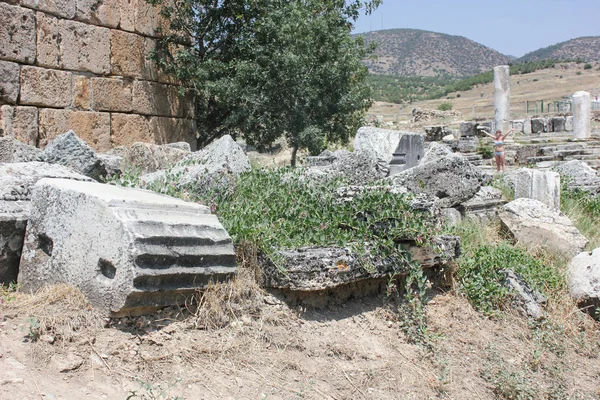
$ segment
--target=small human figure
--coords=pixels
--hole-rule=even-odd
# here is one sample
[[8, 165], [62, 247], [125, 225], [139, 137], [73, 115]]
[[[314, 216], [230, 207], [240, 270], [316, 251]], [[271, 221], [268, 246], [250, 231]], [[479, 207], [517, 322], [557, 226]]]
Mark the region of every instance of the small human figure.
[[495, 136], [484, 130], [483, 129], [483, 133], [490, 137], [494, 139], [494, 154], [498, 172], [505, 172], [505, 162], [504, 141], [511, 133], [516, 130], [512, 129], [503, 136], [501, 130], [497, 130]]

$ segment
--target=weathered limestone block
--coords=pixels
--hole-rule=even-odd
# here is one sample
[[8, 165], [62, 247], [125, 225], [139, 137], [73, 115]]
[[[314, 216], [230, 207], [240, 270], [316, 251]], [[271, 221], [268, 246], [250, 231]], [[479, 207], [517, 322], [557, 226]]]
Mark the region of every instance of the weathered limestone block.
[[107, 26], [105, 27], [115, 28], [119, 25], [120, 19], [120, 15], [119, 0], [104, 0], [100, 1], [96, 0], [77, 0], [76, 11], [76, 18], [81, 21], [98, 25]]
[[391, 176], [413, 167], [419, 164], [424, 155], [424, 135], [420, 134], [403, 134], [392, 156], [389, 167], [389, 175]]
[[77, 132], [78, 136], [91, 146], [95, 151], [106, 151], [112, 148], [110, 134], [111, 126], [110, 113], [66, 110], [56, 109], [41, 109], [39, 115], [39, 134], [38, 147], [43, 148], [60, 135], [70, 130]]
[[515, 153], [515, 164], [526, 165], [529, 163], [528, 160], [529, 158], [539, 156], [539, 145], [514, 145]]
[[591, 98], [589, 92], [579, 91], [572, 95], [573, 111], [573, 137], [576, 139], [586, 139], [590, 137], [591, 133]]
[[15, 104], [19, 95], [20, 83], [20, 69], [19, 64], [0, 60], [0, 104], [4, 103]]
[[236, 274], [235, 254], [232, 240], [215, 216], [210, 214], [207, 207], [150, 192], [99, 184], [64, 180], [42, 180], [35, 186], [18, 279], [26, 290], [35, 290], [47, 284], [66, 283], [80, 288], [95, 307], [120, 315], [153, 311], [158, 307], [181, 304], [198, 289], [206, 287], [208, 283], [226, 280]]
[[36, 107], [22, 106], [11, 106], [5, 105], [0, 107], [1, 119], [1, 128], [4, 136], [13, 137], [26, 144], [34, 146], [37, 144], [38, 134], [38, 110]]
[[583, 251], [588, 241], [572, 223], [568, 217], [559, 211], [549, 207], [537, 200], [524, 198], [519, 198], [505, 205], [499, 215], [504, 231], [510, 235], [521, 245], [533, 250], [546, 249], [570, 257]]
[[570, 132], [574, 131], [573, 130], [573, 116], [568, 116], [566, 117], [565, 118], [565, 131]]
[[61, 55], [62, 67], [70, 70], [85, 71], [92, 72], [98, 74], [110, 74], [110, 29], [86, 24], [74, 21], [61, 20], [60, 24], [61, 46]]
[[548, 120], [545, 118], [532, 118], [531, 121], [531, 129], [532, 133], [541, 133], [548, 132]]
[[91, 78], [92, 95], [91, 96], [93, 104], [92, 105], [93, 110], [98, 111], [107, 111], [128, 112], [132, 110], [132, 101], [131, 86], [130, 82], [123, 79], [105, 78]]
[[91, 80], [89, 77], [82, 75], [75, 75], [73, 83], [74, 98], [73, 105], [75, 108], [87, 110], [91, 110]]
[[600, 176], [598, 176], [597, 172], [586, 163], [580, 160], [572, 160], [562, 164], [559, 164], [556, 168], [562, 179], [566, 180], [569, 189], [577, 189], [588, 190], [596, 193], [600, 192]]
[[354, 151], [357, 153], [364, 153], [376, 159], [382, 160], [386, 163], [391, 163], [394, 154], [399, 147], [402, 141], [402, 150], [412, 150], [411, 144], [415, 145], [416, 151], [409, 151], [405, 152], [407, 165], [413, 166], [417, 164], [423, 156], [424, 152], [423, 148], [424, 144], [424, 135], [419, 133], [383, 129], [371, 127], [361, 127], [357, 132], [354, 143]]
[[111, 65], [111, 73], [114, 75], [119, 75], [138, 78], [147, 78], [144, 76], [145, 66], [147, 61], [145, 57], [145, 37], [135, 34], [112, 29], [110, 35], [111, 55], [110, 59]]
[[563, 132], [565, 131], [565, 127], [566, 121], [565, 117], [553, 117], [552, 120], [552, 124], [553, 132]]
[[423, 164], [441, 159], [446, 157], [452, 154], [452, 150], [445, 144], [433, 142], [429, 143], [424, 155], [421, 161]]
[[137, 113], [149, 115], [183, 117], [183, 99], [179, 96], [178, 87], [170, 85], [166, 85], [154, 82], [142, 81], [135, 81], [133, 85], [133, 111]]
[[142, 173], [147, 173], [170, 168], [187, 156], [191, 152], [163, 145], [158, 145], [154, 144], [137, 142], [129, 146], [124, 146], [113, 149], [108, 153], [118, 155], [122, 158], [121, 165], [122, 170], [134, 168]]
[[50, 107], [57, 107], [61, 108], [71, 106], [73, 94], [72, 85], [72, 72], [60, 71], [28, 66], [21, 67], [21, 82], [20, 103], [26, 105], [36, 105]]
[[531, 134], [532, 132], [532, 124], [531, 119], [528, 118], [524, 120], [523, 129], [523, 133], [526, 134]]
[[165, 144], [175, 142], [187, 142], [195, 152], [197, 144], [195, 126], [195, 120], [189, 119], [162, 117], [150, 117], [150, 127], [153, 133], [154, 141], [159, 144]]
[[468, 162], [466, 158], [460, 155], [454, 154], [445, 158], [419, 165], [392, 177], [388, 178], [394, 187], [403, 187], [413, 193], [422, 193], [439, 198], [439, 206], [443, 208], [452, 207], [458, 205], [474, 196], [482, 185], [484, 179], [482, 171]]
[[0, 59], [20, 62], [30, 64], [34, 64], [36, 57], [36, 42], [35, 13], [22, 7], [12, 6], [0, 1]]
[[305, 169], [303, 177], [305, 181], [312, 181], [329, 182], [339, 179], [343, 179], [351, 185], [365, 185], [383, 178], [389, 174], [388, 164], [382, 160], [375, 159], [369, 152], [349, 152], [345, 150], [338, 150], [332, 153], [326, 150], [312, 160], [313, 165]]
[[127, 145], [130, 145], [136, 142], [154, 143], [154, 135], [150, 125], [149, 118], [141, 115], [115, 113], [111, 113], [110, 120], [110, 128], [111, 130], [110, 139], [112, 147]]
[[96, 152], [82, 140], [71, 130], [54, 139], [42, 152], [42, 156], [45, 161], [52, 164], [59, 164], [67, 167], [77, 172], [96, 180], [98, 180], [107, 175], [105, 167], [96, 155]]
[[235, 183], [235, 177], [243, 173], [251, 170], [249, 159], [242, 147], [233, 140], [230, 135], [226, 135], [214, 141], [203, 149], [189, 154], [169, 171], [160, 171], [144, 175], [140, 179], [147, 183], [164, 180], [167, 174], [177, 177], [176, 184], [181, 187], [190, 187], [197, 193], [208, 193], [213, 190], [226, 188]]
[[397, 147], [403, 132], [394, 130], [390, 130], [371, 127], [361, 127], [357, 132], [354, 141], [354, 151], [358, 153], [366, 153], [377, 159], [381, 159], [387, 163], [391, 161], [393, 153]]
[[460, 137], [468, 137], [475, 136], [477, 131], [476, 126], [477, 128], [477, 123], [475, 122], [461, 122], [459, 126], [460, 126]]
[[573, 299], [577, 301], [578, 305], [586, 310], [597, 318], [600, 317], [596, 310], [600, 305], [600, 248], [596, 248], [591, 252], [583, 252], [578, 254], [569, 262], [567, 276], [567, 280], [570, 294]]
[[59, 20], [58, 18], [42, 12], [37, 12], [36, 15], [37, 52], [37, 58], [36, 65], [43, 67], [56, 68], [61, 68], [61, 51], [60, 46], [61, 40]]
[[543, 171], [524, 168], [517, 171], [514, 177], [514, 199], [527, 198], [537, 200], [550, 207], [559, 210], [560, 208], [560, 175], [552, 171]]
[[0, 200], [0, 284], [8, 285], [17, 281], [19, 266], [19, 262], [21, 254], [27, 221], [29, 213], [29, 202], [21, 201], [4, 201]]
[[37, 160], [41, 151], [37, 148], [23, 143], [11, 137], [0, 137], [0, 163], [8, 163], [27, 162]]
[[531, 288], [523, 278], [510, 269], [498, 271], [506, 277], [502, 283], [511, 293], [513, 307], [519, 310], [524, 315], [539, 320], [544, 317], [543, 305], [548, 301], [541, 293]]
[[[0, 164], [0, 283], [6, 284], [16, 282], [19, 269], [19, 263], [29, 212], [32, 186], [39, 180], [46, 177], [51, 178], [60, 178], [82, 180], [91, 180], [86, 177], [75, 173], [64, 167], [37, 162], [18, 162], [9, 164]], [[6, 138], [0, 138], [0, 161], [2, 157], [2, 141]]]
[[74, 18], [76, 10], [76, 0], [21, 0], [21, 4], [26, 7], [45, 12], [65, 18], [70, 19]]
[[481, 221], [488, 221], [494, 219], [497, 215], [502, 205], [507, 203], [506, 199], [501, 191], [496, 188], [488, 186], [482, 186], [476, 194], [470, 199], [462, 204], [459, 209], [466, 218], [470, 218]]
[[508, 65], [503, 65], [494, 67], [494, 106], [495, 110], [494, 115], [495, 129], [500, 130], [504, 133], [508, 132], [510, 119], [510, 69]]
[[119, 5], [120, 23], [119, 28], [126, 31], [131, 32], [135, 31], [135, 8], [138, 0], [118, 0]]
[[[406, 274], [409, 267], [405, 259], [394, 255], [385, 259], [373, 256], [357, 254], [348, 248], [332, 247], [304, 247], [295, 249], [281, 250], [276, 253], [277, 267], [268, 257], [262, 256], [260, 262], [263, 268], [265, 286], [271, 288], [305, 292], [326, 290], [364, 280], [374, 280], [387, 277], [391, 274]], [[425, 268], [445, 265], [460, 255], [460, 242], [457, 237], [447, 236], [442, 236], [435, 239], [434, 248], [423, 248], [407, 243], [403, 245], [404, 250], [411, 255], [411, 259], [417, 261]], [[372, 268], [364, 268], [365, 263]]]

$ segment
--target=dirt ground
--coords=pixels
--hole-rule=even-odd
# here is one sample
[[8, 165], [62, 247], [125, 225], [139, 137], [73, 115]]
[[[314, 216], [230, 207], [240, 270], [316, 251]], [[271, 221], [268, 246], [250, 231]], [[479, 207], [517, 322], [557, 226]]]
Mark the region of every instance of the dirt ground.
[[[293, 309], [259, 289], [238, 303], [228, 303], [219, 311], [226, 314], [219, 317], [213, 308], [202, 317], [192, 315], [184, 309], [171, 308], [147, 317], [105, 319], [90, 308], [76, 290], [61, 288], [36, 296], [20, 294], [5, 297], [0, 307], [0, 399], [8, 399], [409, 399], [474, 399], [517, 398], [589, 399], [600, 398], [600, 326], [570, 305], [549, 304], [550, 319], [538, 324], [508, 312], [500, 318], [489, 319], [474, 311], [464, 298], [454, 292], [433, 295], [425, 308], [427, 327], [418, 343], [405, 333], [414, 321], [397, 311], [397, 305], [386, 296], [352, 300], [325, 310]], [[220, 324], [206, 323], [210, 318]]]

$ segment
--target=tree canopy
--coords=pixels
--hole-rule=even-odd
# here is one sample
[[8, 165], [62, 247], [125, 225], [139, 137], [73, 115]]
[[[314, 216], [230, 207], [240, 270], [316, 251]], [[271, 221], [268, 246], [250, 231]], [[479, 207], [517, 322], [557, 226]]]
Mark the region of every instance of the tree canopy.
[[[176, 77], [194, 90], [197, 104], [196, 113], [200, 147], [227, 133], [244, 138], [249, 145], [267, 146], [283, 135], [293, 149], [292, 164], [298, 148], [306, 148], [313, 153], [321, 151], [327, 142], [346, 142], [359, 125], [366, 110], [371, 104], [369, 87], [365, 81], [367, 70], [360, 61], [369, 53], [361, 38], [351, 38], [350, 33], [361, 9], [368, 13], [378, 6], [381, 0], [170, 0], [163, 3], [163, 14], [170, 20], [170, 30], [159, 43], [154, 58], [161, 68]], [[151, 0], [158, 5], [162, 0]]]

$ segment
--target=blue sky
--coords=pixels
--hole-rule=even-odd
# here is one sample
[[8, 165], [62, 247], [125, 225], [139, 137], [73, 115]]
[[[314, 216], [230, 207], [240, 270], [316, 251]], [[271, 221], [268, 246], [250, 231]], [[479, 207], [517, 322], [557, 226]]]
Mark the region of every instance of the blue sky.
[[528, 52], [577, 37], [586, 36], [600, 36], [600, 0], [421, 0], [417, 1], [393, 0], [383, 0], [383, 4], [370, 16], [362, 16], [357, 22], [353, 33], [358, 33], [384, 29], [403, 28], [419, 29], [466, 37], [508, 55], [519, 57]]

